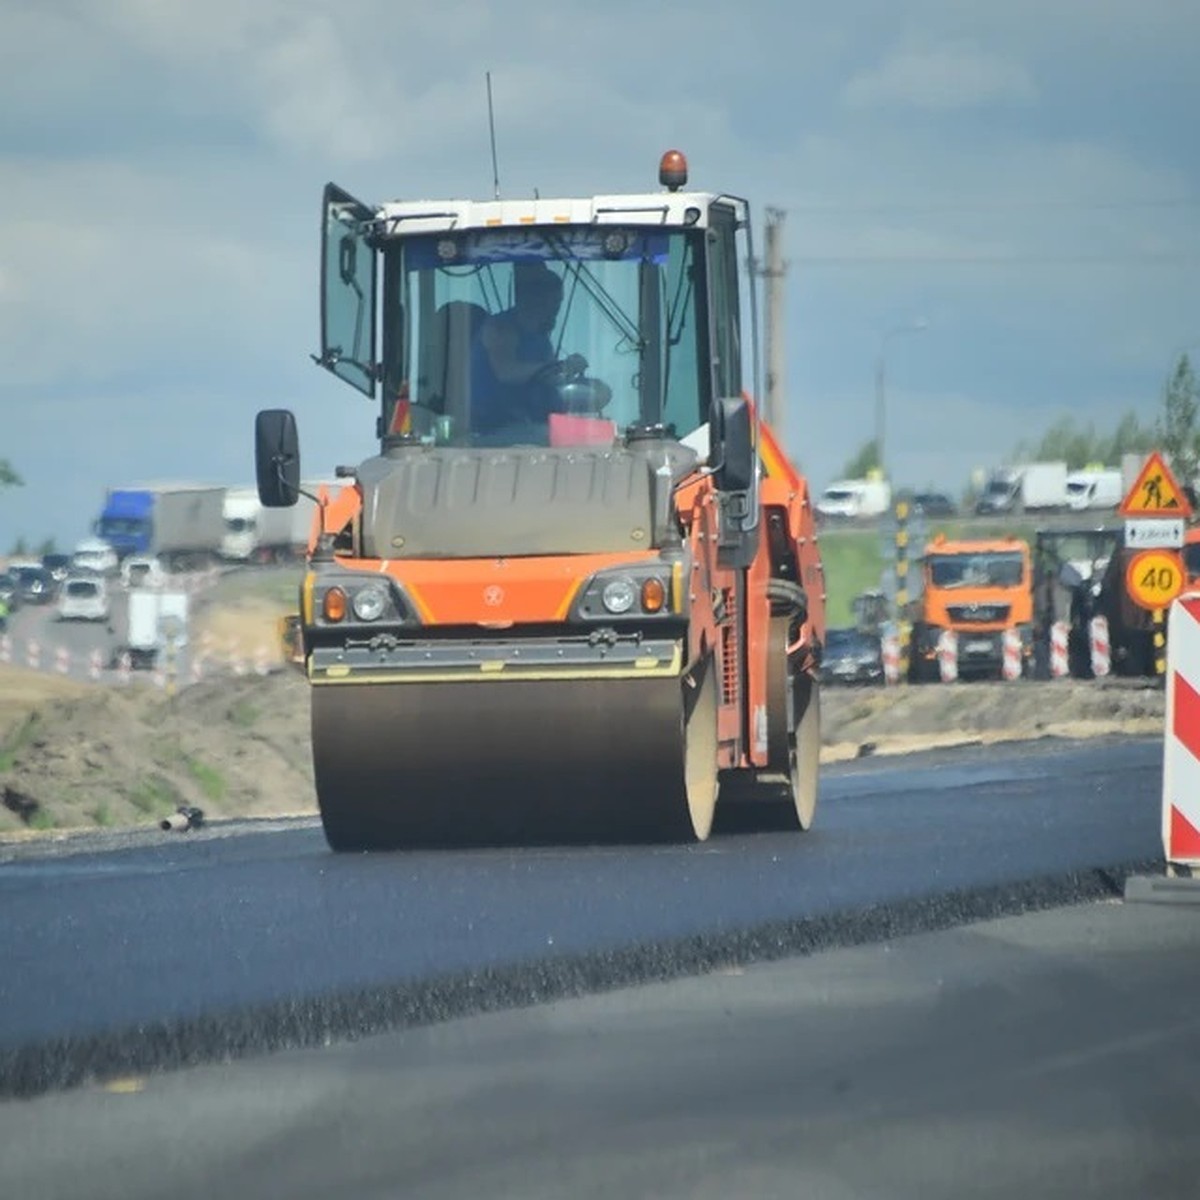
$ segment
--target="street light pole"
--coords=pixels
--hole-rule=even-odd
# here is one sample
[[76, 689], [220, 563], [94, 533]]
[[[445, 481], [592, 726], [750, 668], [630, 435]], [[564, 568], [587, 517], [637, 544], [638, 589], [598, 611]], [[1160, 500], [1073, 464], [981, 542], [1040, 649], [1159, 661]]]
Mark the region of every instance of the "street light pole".
[[875, 439], [879, 465], [885, 479], [888, 478], [886, 454], [886, 349], [888, 341], [895, 336], [923, 332], [928, 326], [928, 321], [923, 317], [909, 323], [888, 329], [881, 338], [875, 366]]

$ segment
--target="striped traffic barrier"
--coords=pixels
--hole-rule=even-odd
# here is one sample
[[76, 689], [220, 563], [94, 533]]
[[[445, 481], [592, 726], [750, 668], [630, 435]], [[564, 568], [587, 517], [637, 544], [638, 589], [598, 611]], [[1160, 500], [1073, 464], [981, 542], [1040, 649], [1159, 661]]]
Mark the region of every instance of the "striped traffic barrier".
[[900, 641], [898, 631], [893, 627], [888, 627], [881, 636], [881, 657], [884, 675], [885, 683], [889, 685], [897, 684], [901, 677], [900, 662], [901, 664]]
[[1067, 677], [1070, 669], [1068, 644], [1069, 634], [1069, 628], [1066, 622], [1059, 621], [1052, 624], [1050, 631], [1050, 653], [1049, 666], [1051, 678], [1057, 679]]
[[1092, 618], [1089, 624], [1090, 655], [1093, 675], [1099, 678], [1108, 676], [1111, 669], [1111, 656], [1108, 621], [1102, 614]]
[[93, 681], [97, 681], [101, 678], [103, 667], [103, 654], [99, 649], [95, 649], [91, 653], [89, 660], [89, 676]]
[[1022, 674], [1022, 643], [1020, 633], [1016, 628], [1006, 628], [1003, 633], [1002, 640], [1002, 667], [1001, 672], [1003, 680], [1010, 681], [1019, 679]]
[[55, 653], [55, 668], [57, 672], [62, 675], [68, 675], [70, 672], [70, 651], [64, 647], [58, 647]]
[[0, 637], [0, 663], [9, 664], [12, 662], [12, 642], [9, 636], [6, 634]]
[[26, 665], [30, 668], [35, 670], [40, 669], [41, 664], [40, 645], [36, 639], [30, 639], [26, 646]]
[[130, 683], [132, 674], [132, 659], [129, 652], [125, 651], [118, 656], [117, 673], [118, 682], [122, 684], [126, 684]]
[[1162, 836], [1165, 859], [1173, 866], [1200, 867], [1200, 593], [1180, 596], [1170, 606], [1167, 625], [1165, 726], [1162, 795]]
[[952, 629], [943, 629], [939, 635], [936, 650], [940, 680], [944, 683], [955, 682], [958, 678], [957, 656], [958, 644], [958, 639], [956, 631]]

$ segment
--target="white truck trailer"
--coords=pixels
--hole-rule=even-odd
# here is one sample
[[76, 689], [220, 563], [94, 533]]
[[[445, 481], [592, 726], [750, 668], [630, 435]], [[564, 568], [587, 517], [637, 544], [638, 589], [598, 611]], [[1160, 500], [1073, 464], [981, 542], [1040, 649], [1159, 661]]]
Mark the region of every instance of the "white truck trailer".
[[[312, 500], [302, 494], [297, 504], [291, 509], [268, 509], [260, 503], [256, 485], [226, 489], [224, 505], [224, 532], [221, 545], [221, 555], [227, 561], [243, 563], [273, 563], [294, 561], [304, 556], [312, 526], [315, 506]], [[342, 486], [340, 482], [315, 480], [301, 483], [303, 490], [316, 496], [322, 483], [332, 493]]]
[[1067, 486], [1068, 468], [1065, 461], [1020, 464], [994, 469], [976, 505], [976, 514], [983, 515], [1017, 514], [1025, 511], [1040, 512], [1066, 511], [1071, 505]]

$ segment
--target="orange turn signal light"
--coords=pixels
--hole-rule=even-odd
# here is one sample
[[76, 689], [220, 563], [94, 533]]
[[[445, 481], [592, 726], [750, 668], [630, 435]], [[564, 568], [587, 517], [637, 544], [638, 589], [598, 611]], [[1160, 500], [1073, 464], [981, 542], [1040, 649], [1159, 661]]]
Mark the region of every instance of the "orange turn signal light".
[[661, 611], [665, 603], [666, 593], [663, 583], [657, 577], [649, 577], [642, 583], [641, 592], [641, 603], [643, 610], [648, 613], [655, 613]]
[[339, 622], [345, 619], [347, 608], [347, 600], [346, 593], [339, 587], [330, 587], [324, 594], [322, 601], [322, 614], [327, 621]]

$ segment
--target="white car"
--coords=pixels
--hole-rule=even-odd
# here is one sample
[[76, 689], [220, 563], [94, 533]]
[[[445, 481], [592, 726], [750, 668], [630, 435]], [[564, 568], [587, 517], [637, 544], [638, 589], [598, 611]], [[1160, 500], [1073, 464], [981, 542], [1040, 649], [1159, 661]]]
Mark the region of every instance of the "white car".
[[166, 574], [157, 558], [152, 557], [134, 556], [125, 560], [121, 567], [121, 581], [126, 588], [161, 588], [166, 583]]
[[61, 587], [58, 604], [58, 620], [109, 621], [111, 611], [107, 588], [103, 578], [96, 576], [68, 578]]
[[99, 539], [87, 539], [77, 544], [72, 557], [72, 566], [75, 570], [107, 575], [115, 573], [120, 565], [116, 552], [110, 544]]

